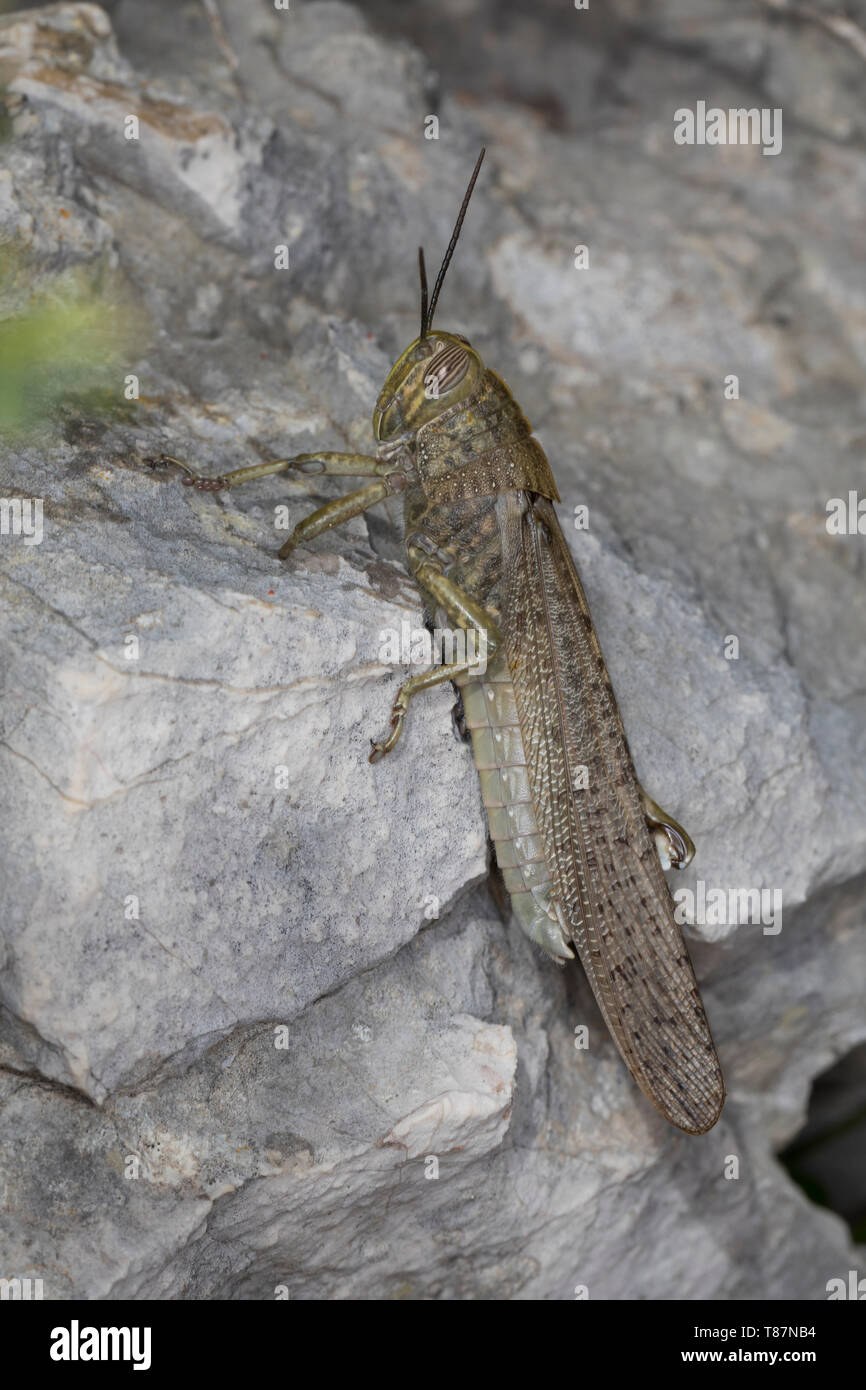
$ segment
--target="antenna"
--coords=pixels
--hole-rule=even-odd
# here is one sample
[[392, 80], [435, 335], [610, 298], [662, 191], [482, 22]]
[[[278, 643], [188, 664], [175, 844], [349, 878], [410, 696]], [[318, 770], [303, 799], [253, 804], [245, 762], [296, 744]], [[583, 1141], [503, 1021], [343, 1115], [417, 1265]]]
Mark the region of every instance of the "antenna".
[[486, 150], [482, 147], [462, 202], [450, 241], [437, 276], [429, 306], [425, 314], [426, 300], [426, 275], [423, 265], [423, 253], [421, 254], [422, 282], [422, 329], [421, 338], [425, 336], [430, 327], [443, 282], [457, 243], [468, 206]]
[[428, 324], [428, 289], [423, 247], [418, 247], [419, 268], [421, 287], [421, 329], [419, 337], [422, 341], [426, 337]]

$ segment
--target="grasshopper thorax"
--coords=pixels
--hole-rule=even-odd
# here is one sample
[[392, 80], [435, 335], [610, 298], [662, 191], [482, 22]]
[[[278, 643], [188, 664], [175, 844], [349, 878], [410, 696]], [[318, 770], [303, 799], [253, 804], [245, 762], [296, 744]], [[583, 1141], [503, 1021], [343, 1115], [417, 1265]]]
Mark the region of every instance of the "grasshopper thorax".
[[422, 426], [438, 417], [443, 411], [468, 399], [476, 390], [485, 370], [481, 358], [462, 336], [436, 330], [415, 340], [394, 363], [379, 395], [373, 415], [373, 429], [376, 440], [381, 442], [413, 437]]

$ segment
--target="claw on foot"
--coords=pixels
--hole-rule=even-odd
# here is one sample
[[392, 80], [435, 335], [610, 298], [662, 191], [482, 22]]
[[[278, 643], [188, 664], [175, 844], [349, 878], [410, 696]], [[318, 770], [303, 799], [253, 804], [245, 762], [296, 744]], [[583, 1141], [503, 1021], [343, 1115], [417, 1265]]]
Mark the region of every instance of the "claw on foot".
[[690, 863], [695, 854], [695, 846], [689, 835], [679, 823], [666, 813], [642, 790], [641, 798], [644, 811], [662, 866], [666, 870], [672, 868], [683, 869]]
[[371, 751], [368, 759], [370, 763], [375, 764], [382, 760], [395, 746], [401, 734], [405, 716], [405, 712], [396, 702], [389, 719], [393, 731], [381, 742], [373, 742]]
[[466, 720], [462, 696], [458, 690], [456, 701], [451, 709], [452, 730], [457, 741], [463, 744], [470, 743], [471, 739]]
[[222, 475], [212, 478], [204, 477], [196, 473], [184, 462], [176, 457], [166, 454], [162, 454], [154, 458], [145, 461], [153, 467], [160, 467], [168, 465], [174, 465], [181, 469], [185, 475], [181, 480], [183, 486], [190, 487], [203, 492], [216, 492], [226, 486], [226, 479]]
[[222, 490], [226, 485], [226, 479], [220, 476], [209, 478], [191, 474], [181, 480], [183, 486], [192, 487], [196, 490], [203, 492], [216, 492]]
[[680, 837], [666, 827], [655, 829], [651, 832], [659, 859], [664, 870], [668, 870], [672, 868], [681, 868], [685, 866], [685, 847]]

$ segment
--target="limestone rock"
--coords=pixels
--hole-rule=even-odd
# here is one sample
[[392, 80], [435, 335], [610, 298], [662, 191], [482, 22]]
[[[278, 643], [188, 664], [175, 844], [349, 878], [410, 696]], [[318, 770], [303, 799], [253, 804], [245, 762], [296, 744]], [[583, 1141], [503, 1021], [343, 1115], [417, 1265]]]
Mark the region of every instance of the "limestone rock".
[[[803, 1123], [812, 1078], [863, 1038], [866, 759], [864, 536], [828, 534], [825, 503], [862, 484], [863, 281], [859, 222], [866, 176], [848, 99], [849, 50], [760, 17], [676, 52], [676, 6], [651, 42], [626, 5], [591, 21], [578, 59], [601, 95], [591, 126], [551, 10], [510, 6], [467, 94], [420, 15], [414, 35], [343, 4], [293, 4], [288, 13], [226, 0], [220, 37], [199, 4], [121, 4], [59, 5], [0, 18], [0, 78], [11, 125], [0, 182], [0, 235], [16, 259], [0, 293], [0, 319], [96, 304], [105, 335], [34, 373], [28, 420], [0, 452], [0, 497], [43, 500], [42, 536], [0, 535], [3, 899], [0, 963], [0, 1277], [43, 1277], [46, 1298], [571, 1298], [580, 1284], [595, 1298], [824, 1298], [826, 1281], [857, 1263], [841, 1220], [808, 1204], [773, 1156]], [[270, 477], [215, 499], [181, 487], [177, 470], [148, 462], [166, 452], [209, 474], [313, 448], [369, 449], [371, 407], [389, 364], [417, 330], [416, 245], [442, 253], [478, 145], [490, 149], [442, 300], [439, 323], [466, 334], [513, 388], [548, 452], [642, 781], [693, 833], [699, 856], [673, 887], [783, 894], [776, 921], [737, 926], [721, 912], [694, 926], [691, 946], [730, 1089], [722, 1122], [698, 1141], [671, 1130], [630, 1083], [577, 968], [559, 972], [496, 913], [486, 895], [486, 831], [472, 759], [450, 730], [450, 687], [415, 704], [399, 749], [375, 769], [366, 761], [405, 670], [383, 657], [383, 633], [422, 628], [423, 614], [402, 562], [394, 506], [324, 535], [283, 566], [275, 556], [288, 525], [343, 488], [338, 480]], [[779, 154], [674, 146], [671, 115], [699, 79], [709, 101], [761, 105], [757, 67], [728, 82], [718, 46], [772, 51], [773, 100], [788, 106], [804, 70], [816, 75]], [[607, 66], [609, 24], [634, 58], [628, 93]], [[423, 139], [429, 112], [440, 115], [440, 140]]]

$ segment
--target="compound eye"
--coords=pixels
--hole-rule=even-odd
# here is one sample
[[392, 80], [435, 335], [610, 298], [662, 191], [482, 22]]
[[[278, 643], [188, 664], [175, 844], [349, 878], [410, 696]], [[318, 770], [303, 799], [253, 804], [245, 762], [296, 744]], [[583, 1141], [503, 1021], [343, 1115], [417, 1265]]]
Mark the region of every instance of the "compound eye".
[[424, 377], [424, 387], [428, 396], [436, 398], [452, 389], [465, 377], [469, 364], [469, 355], [463, 347], [451, 344], [435, 355]]

